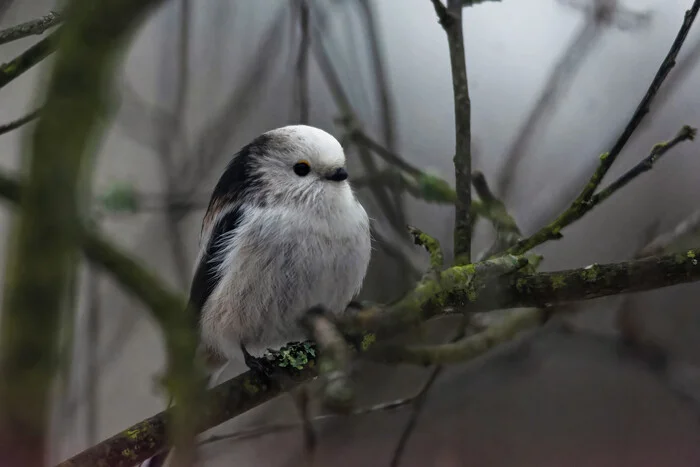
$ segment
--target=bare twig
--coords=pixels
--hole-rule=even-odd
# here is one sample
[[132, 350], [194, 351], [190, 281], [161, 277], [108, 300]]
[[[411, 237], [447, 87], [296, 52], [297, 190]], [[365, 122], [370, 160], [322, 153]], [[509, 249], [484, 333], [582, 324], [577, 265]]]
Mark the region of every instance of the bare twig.
[[92, 270], [93, 266], [88, 264], [88, 282], [86, 286], [87, 303], [86, 324], [86, 359], [85, 370], [86, 374], [85, 389], [86, 411], [85, 438], [90, 446], [98, 442], [97, 435], [97, 422], [99, 418], [98, 389], [101, 368], [98, 353], [95, 351], [99, 348], [100, 308], [101, 303], [100, 288], [100, 273]]
[[33, 35], [38, 35], [42, 34], [48, 29], [58, 24], [62, 21], [62, 17], [56, 12], [51, 11], [43, 17], [20, 24], [0, 31], [0, 45], [4, 44]]
[[590, 210], [590, 202], [594, 195], [596, 190], [620, 153], [649, 110], [649, 106], [661, 85], [675, 64], [676, 58], [700, 9], [700, 0], [695, 0], [690, 10], [686, 11], [683, 22], [675, 39], [667, 55], [662, 62], [648, 89], [627, 125], [609, 152], [602, 154], [599, 166], [569, 208], [557, 217], [554, 221], [526, 239], [519, 242], [510, 249], [510, 253], [522, 253], [549, 240], [561, 238], [560, 230], [579, 219]]
[[[396, 124], [394, 107], [391, 96], [385, 62], [383, 57], [381, 40], [378, 29], [373, 3], [368, 0], [357, 0], [367, 35], [367, 40], [374, 79], [380, 107], [381, 126], [384, 143], [389, 150], [394, 151], [396, 147]], [[403, 192], [392, 191], [391, 193], [396, 211], [400, 213], [405, 212]]]
[[[131, 82], [127, 79], [121, 84], [120, 103], [120, 108], [116, 118], [116, 123], [133, 139], [138, 143], [157, 151], [160, 144], [159, 136], [167, 133], [167, 129], [174, 126], [175, 115], [170, 111], [157, 105], [147, 102], [136, 90]], [[190, 151], [185, 138], [180, 138], [180, 143], [184, 148], [185, 154]]]
[[236, 122], [246, 118], [248, 114], [265, 88], [262, 80], [268, 79], [273, 75], [270, 71], [272, 66], [276, 63], [281, 51], [282, 39], [281, 30], [288, 12], [288, 8], [279, 8], [276, 16], [262, 37], [259, 48], [258, 56], [265, 58], [253, 60], [253, 64], [244, 76], [241, 82], [232, 91], [220, 111], [209, 120], [194, 142], [192, 150], [192, 157], [186, 158], [177, 171], [177, 178], [185, 188], [184, 192], [196, 190], [200, 182], [214, 167], [217, 161], [230, 155], [226, 151], [226, 147], [236, 134]]
[[[303, 423], [293, 422], [295, 423], [286, 423], [265, 425], [221, 435], [213, 435], [206, 439], [201, 441], [200, 445], [208, 444], [223, 441], [241, 441], [300, 428], [303, 428]], [[412, 396], [357, 409], [353, 410], [350, 416], [360, 416], [378, 412], [393, 411], [403, 408], [413, 403], [421, 392]], [[311, 424], [348, 416], [345, 414], [329, 413], [314, 417], [308, 421]]]
[[[657, 144], [652, 149], [649, 156], [597, 194], [586, 194], [587, 187], [569, 207], [551, 223], [531, 236], [518, 242], [507, 251], [512, 254], [521, 254], [548, 240], [562, 238], [561, 230], [582, 217], [621, 188], [639, 175], [651, 169], [655, 161], [669, 150], [680, 142], [694, 139], [696, 130], [685, 125], [671, 141]], [[602, 174], [607, 170], [609, 153], [601, 155], [598, 167], [592, 176], [587, 186], [598, 185], [602, 179]]]
[[[164, 212], [167, 228], [167, 240], [174, 263], [180, 287], [186, 287], [189, 279], [190, 267], [179, 223], [183, 212], [175, 208], [171, 201], [180, 187], [181, 181], [177, 178], [175, 158], [176, 143], [183, 138], [185, 131], [185, 119], [189, 82], [189, 61], [191, 8], [190, 0], [180, 0], [178, 35], [178, 48], [176, 58], [178, 67], [177, 80], [177, 87], [175, 91], [175, 100], [172, 113], [173, 119], [169, 120], [170, 126], [161, 128], [162, 132], [156, 137], [159, 142], [158, 153], [161, 166], [166, 176], [165, 191], [166, 203]], [[162, 78], [166, 80], [172, 79], [169, 72]]]
[[362, 17], [365, 23], [368, 36], [368, 41], [375, 80], [378, 93], [381, 112], [382, 131], [385, 143], [391, 152], [395, 149], [395, 142], [396, 138], [394, 108], [391, 98], [389, 89], [387, 73], [385, 67], [375, 15], [372, 4], [369, 0], [357, 0], [363, 14]]
[[[325, 81], [342, 116], [342, 121], [348, 129], [350, 134], [354, 133], [354, 128], [360, 124], [337, 71], [325, 46], [319, 25], [315, 24], [313, 29], [315, 33], [312, 38], [312, 50]], [[405, 224], [402, 220], [402, 214], [397, 211], [391, 201], [384, 186], [368, 186], [382, 211], [391, 224], [395, 231], [403, 231]], [[359, 158], [367, 173], [374, 174], [379, 173], [379, 168], [369, 152], [362, 146], [358, 146]]]
[[454, 101], [455, 123], [455, 154], [454, 159], [457, 199], [455, 211], [454, 254], [457, 264], [465, 264], [470, 262], [471, 258], [471, 167], [471, 104], [469, 94], [464, 44], [462, 24], [462, 12], [463, 2], [459, 0], [448, 0], [448, 7], [444, 6], [440, 0], [431, 0], [441, 24], [446, 33], [450, 52]]
[[55, 31], [29, 48], [21, 54], [5, 64], [0, 65], [0, 89], [36, 65], [55, 51], [58, 44], [60, 29]]
[[302, 423], [302, 429], [304, 445], [304, 450], [307, 462], [306, 463], [308, 467], [313, 466], [318, 441], [313, 424], [313, 420], [309, 417], [310, 411], [310, 395], [308, 386], [301, 386], [292, 392]]
[[356, 127], [351, 127], [349, 130], [348, 135], [352, 141], [369, 149], [374, 152], [386, 162], [395, 168], [403, 171], [413, 176], [420, 176], [423, 172], [408, 162], [403, 158], [389, 149], [380, 144], [373, 139], [364, 131], [360, 128]]
[[354, 401], [354, 391], [350, 380], [351, 362], [350, 350], [344, 338], [335, 325], [327, 315], [326, 311], [321, 305], [309, 309], [301, 321], [318, 346], [320, 351], [319, 361], [320, 375], [323, 379], [323, 402], [325, 406], [335, 412], [348, 413], [352, 410], [352, 405]]
[[606, 199], [635, 178], [645, 172], [651, 170], [654, 164], [668, 151], [681, 142], [694, 140], [697, 130], [686, 125], [678, 133], [674, 138], [667, 142], [659, 143], [653, 147], [648, 157], [644, 159], [631, 169], [616, 180], [603, 190], [591, 197], [589, 204], [595, 206]]
[[568, 84], [572, 82], [588, 54], [592, 51], [601, 30], [599, 24], [594, 21], [586, 21], [568, 45], [553, 68], [536, 102], [525, 119], [508, 149], [501, 165], [502, 169], [497, 184], [497, 192], [502, 199], [508, 199], [513, 187], [514, 178], [521, 163], [527, 154], [537, 129], [554, 110], [557, 99]]
[[700, 232], [700, 210], [697, 210], [678, 224], [672, 231], [659, 235], [651, 241], [638, 252], [636, 256], [638, 258], [646, 257], [664, 253], [673, 247], [674, 243], [687, 236]]
[[37, 109], [24, 116], [20, 118], [2, 125], [0, 125], [0, 135], [10, 132], [38, 118], [40, 111], [41, 110]]
[[[420, 415], [423, 409], [429, 392], [437, 380], [444, 370], [444, 365], [436, 365], [432, 370], [426, 381], [417, 394], [413, 397], [411, 411], [409, 419], [403, 429], [401, 435], [393, 453], [390, 467], [399, 467], [401, 459], [409, 440], [416, 427]], [[460, 325], [455, 336], [451, 341], [454, 343], [464, 338], [467, 330], [467, 325], [472, 322], [471, 317], [463, 314]]]
[[518, 226], [514, 219], [507, 210], [504, 203], [493, 194], [482, 172], [475, 170], [472, 174], [472, 182], [485, 210], [489, 212], [488, 218], [492, 223], [496, 231], [496, 239], [493, 245], [482, 257], [489, 257], [508, 248], [519, 240], [522, 235]]
[[403, 453], [417, 424], [419, 416], [425, 403], [429, 391], [443, 370], [443, 366], [437, 365], [431, 372], [424, 384], [416, 395], [412, 398], [412, 410], [408, 421], [404, 427], [398, 442], [394, 450], [390, 464], [391, 467], [399, 467]]
[[297, 104], [299, 107], [299, 112], [298, 121], [303, 124], [308, 124], [309, 120], [309, 109], [310, 105], [309, 96], [309, 86], [308, 63], [310, 43], [309, 22], [309, 11], [308, 0], [297, 0], [299, 11], [299, 25], [301, 36], [297, 58], [295, 79]]

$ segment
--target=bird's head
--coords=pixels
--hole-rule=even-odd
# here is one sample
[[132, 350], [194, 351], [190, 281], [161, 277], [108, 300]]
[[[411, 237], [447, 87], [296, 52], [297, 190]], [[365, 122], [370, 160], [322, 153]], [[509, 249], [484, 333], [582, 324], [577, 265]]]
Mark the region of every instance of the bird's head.
[[348, 178], [345, 155], [341, 144], [330, 134], [318, 128], [304, 125], [291, 125], [268, 131], [261, 136], [260, 141], [262, 141], [256, 166], [257, 175], [262, 183], [277, 202], [306, 202], [320, 201], [318, 197], [323, 196], [328, 200], [337, 197], [344, 197], [351, 194]]

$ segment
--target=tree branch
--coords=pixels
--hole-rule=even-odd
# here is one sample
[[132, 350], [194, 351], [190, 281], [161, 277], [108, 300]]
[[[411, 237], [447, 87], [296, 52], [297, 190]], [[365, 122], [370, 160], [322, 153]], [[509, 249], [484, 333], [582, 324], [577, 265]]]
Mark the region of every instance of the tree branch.
[[637, 253], [638, 258], [661, 254], [673, 247], [673, 244], [687, 236], [700, 232], [700, 209], [690, 215], [678, 224], [672, 231], [659, 235], [652, 240]]
[[308, 64], [310, 44], [309, 21], [309, 9], [308, 0], [297, 0], [299, 19], [299, 25], [301, 36], [297, 55], [295, 81], [296, 91], [295, 95], [299, 110], [298, 122], [302, 124], [308, 124], [310, 112], [309, 85], [309, 69]]
[[684, 141], [693, 141], [697, 132], [696, 129], [685, 125], [674, 138], [667, 142], [660, 143], [654, 146], [651, 151], [649, 156], [641, 161], [634, 167], [620, 177], [606, 188], [602, 190], [591, 198], [590, 204], [594, 206], [605, 200], [618, 190], [626, 185], [635, 178], [645, 172], [651, 170], [653, 166], [665, 153], [678, 144]]
[[463, 362], [480, 356], [495, 347], [514, 338], [519, 332], [541, 325], [546, 315], [546, 311], [538, 308], [529, 308], [514, 312], [502, 320], [489, 326], [483, 331], [474, 335], [465, 337], [455, 342], [445, 344], [404, 346], [398, 345], [382, 345], [369, 353], [369, 357], [383, 363], [392, 364], [406, 363], [423, 366], [432, 365], [440, 365]]
[[324, 307], [318, 306], [309, 310], [302, 319], [302, 323], [319, 348], [320, 354], [318, 358], [319, 373], [323, 380], [323, 402], [326, 407], [334, 412], [349, 413], [354, 402], [354, 390], [350, 377], [352, 360], [349, 347], [343, 336], [329, 317]]
[[51, 11], [46, 15], [38, 19], [32, 20], [0, 31], [0, 45], [1, 45], [30, 36], [43, 34], [45, 31], [61, 22], [63, 18], [58, 13]]
[[0, 125], [0, 135], [10, 132], [38, 118], [40, 110], [38, 109], [31, 112], [26, 115], [15, 120], [2, 125]]
[[450, 54], [454, 102], [455, 124], [455, 150], [454, 161], [457, 199], [455, 211], [454, 254], [457, 264], [465, 264], [470, 263], [471, 251], [471, 211], [471, 104], [469, 94], [464, 44], [462, 22], [462, 0], [449, 0], [447, 9], [439, 0], [431, 0], [441, 25], [446, 32]]
[[428, 252], [430, 259], [431, 271], [438, 274], [444, 266], [444, 256], [438, 240], [423, 232], [419, 229], [415, 227], [409, 226], [408, 228], [409, 232], [413, 238], [415, 244], [423, 247]]
[[[591, 266], [587, 268], [545, 273], [527, 274], [515, 273], [510, 276], [491, 273], [486, 265], [457, 266], [442, 272], [444, 288], [439, 288], [433, 283], [421, 285], [422, 290], [386, 309], [369, 309], [343, 320], [340, 329], [363, 333], [363, 325], [369, 330], [375, 330], [386, 336], [394, 335], [401, 330], [446, 312], [451, 307], [472, 311], [529, 306], [544, 306], [623, 293], [643, 291], [700, 280], [700, 266], [695, 258], [700, 254], [698, 249], [681, 254], [655, 257], [623, 263]], [[204, 431], [267, 401], [316, 375], [315, 349], [307, 343], [291, 345], [267, 355], [277, 372], [269, 383], [260, 383], [247, 372], [209, 391], [215, 409], [207, 407], [197, 425], [197, 431]], [[131, 454], [130, 462], [135, 463], [151, 456], [166, 446], [164, 430], [169, 418], [169, 411], [154, 416], [83, 452], [59, 467], [92, 466], [97, 459], [123, 459], [123, 450]], [[372, 348], [380, 334], [365, 334], [360, 350], [366, 351]], [[388, 323], [405, 311], [409, 313], [408, 318], [392, 327]], [[537, 309], [518, 319], [523, 325], [536, 318]], [[109, 465], [130, 465], [126, 461]], [[500, 274], [508, 269], [501, 265]], [[407, 300], [417, 305], [408, 305]]]
[[692, 7], [684, 14], [684, 20], [670, 49], [660, 66], [649, 87], [627, 125], [612, 147], [610, 151], [600, 156], [600, 164], [580, 193], [567, 210], [562, 213], [551, 223], [541, 229], [530, 237], [521, 241], [508, 250], [512, 254], [520, 254], [549, 240], [562, 238], [561, 230], [587, 213], [592, 207], [590, 203], [598, 187], [627, 142], [649, 111], [649, 107], [660, 87], [674, 66], [677, 56], [700, 9], [700, 0], [694, 0]]
[[[521, 254], [549, 240], [553, 240], [562, 238], [561, 230], [581, 218], [599, 204], [638, 176], [652, 168], [654, 162], [671, 148], [682, 141], [694, 139], [695, 130], [685, 125], [675, 138], [669, 142], [655, 145], [652, 149], [650, 155], [614, 182], [608, 187], [597, 194], [592, 193], [583, 199], [583, 191], [570, 206], [552, 222], [531, 236], [518, 242], [507, 251], [511, 254]], [[607, 160], [610, 154], [606, 153], [601, 155], [598, 167], [588, 182], [587, 186], [593, 184], [598, 185], [602, 179], [602, 175], [606, 170]]]
[[5, 64], [0, 65], [0, 89], [27, 71], [47, 57], [56, 50], [58, 44], [60, 29], [59, 29], [35, 44], [21, 54]]
[[506, 249], [518, 241], [519, 241], [522, 235], [516, 222], [507, 210], [505, 204], [493, 194], [488, 184], [484, 175], [479, 170], [472, 173], [472, 183], [483, 205], [485, 210], [489, 213], [488, 218], [492, 223], [496, 232], [496, 239], [493, 245], [483, 256], [488, 257]]

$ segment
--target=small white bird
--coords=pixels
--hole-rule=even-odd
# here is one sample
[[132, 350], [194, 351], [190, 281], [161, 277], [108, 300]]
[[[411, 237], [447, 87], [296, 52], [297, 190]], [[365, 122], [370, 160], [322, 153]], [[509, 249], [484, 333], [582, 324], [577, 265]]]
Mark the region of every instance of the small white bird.
[[292, 125], [266, 132], [241, 149], [230, 162], [215, 187], [203, 221], [197, 265], [190, 293], [190, 303], [199, 311], [202, 341], [209, 353], [226, 360], [236, 359], [243, 355], [249, 365], [253, 362], [250, 352], [255, 353], [305, 338], [298, 320], [311, 306], [322, 305], [332, 313], [343, 313], [362, 285], [370, 259], [371, 249], [369, 219], [364, 209], [355, 197], [349, 184], [344, 152], [339, 142], [324, 130], [304, 125]]
[[[253, 354], [305, 338], [298, 319], [311, 307], [321, 305], [331, 313], [341, 314], [361, 288], [371, 256], [371, 238], [368, 215], [349, 186], [344, 152], [339, 142], [327, 132], [311, 126], [291, 125], [266, 132], [242, 148], [229, 163], [214, 189], [202, 224], [200, 247], [190, 293], [190, 304], [198, 311], [202, 343], [213, 364], [224, 364], [209, 383], [213, 385], [228, 361], [243, 357], [250, 368], [258, 369]], [[164, 455], [149, 459], [145, 465], [158, 466]]]

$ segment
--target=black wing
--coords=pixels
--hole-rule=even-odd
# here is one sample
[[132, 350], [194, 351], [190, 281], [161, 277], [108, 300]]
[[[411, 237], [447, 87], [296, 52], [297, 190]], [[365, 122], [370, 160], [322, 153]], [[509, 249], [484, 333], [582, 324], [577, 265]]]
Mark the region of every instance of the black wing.
[[[190, 292], [190, 305], [200, 312], [219, 281], [219, 277], [216, 273], [217, 262], [211, 260], [217, 258], [223, 246], [222, 241], [224, 234], [230, 239], [241, 222], [243, 214], [242, 203], [248, 197], [254, 196], [257, 188], [260, 184], [260, 180], [254, 170], [255, 159], [266, 151], [270, 137], [266, 135], [261, 135], [243, 148], [232, 159], [222, 174], [215, 187], [203, 220], [202, 231], [214, 222], [203, 254], [197, 267], [192, 282]], [[218, 216], [223, 211], [228, 211], [224, 216]]]
[[201, 258], [194, 275], [190, 291], [190, 304], [197, 310], [201, 311], [205, 303], [217, 285], [219, 280], [219, 275], [215, 273], [219, 263], [211, 260], [218, 257], [224, 246], [221, 240], [224, 235], [234, 232], [242, 220], [242, 209], [238, 207], [220, 218], [215, 225], [210, 237], [204, 253]]

